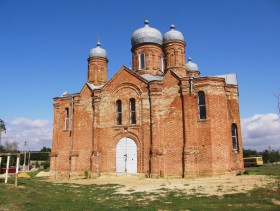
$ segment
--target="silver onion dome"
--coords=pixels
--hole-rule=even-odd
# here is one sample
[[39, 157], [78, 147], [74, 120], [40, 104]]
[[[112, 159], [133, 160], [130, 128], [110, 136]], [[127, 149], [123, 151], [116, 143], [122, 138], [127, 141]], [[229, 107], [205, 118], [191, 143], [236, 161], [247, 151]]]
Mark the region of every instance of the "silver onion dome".
[[161, 45], [162, 45], [163, 41], [163, 39], [162, 35], [160, 31], [154, 28], [149, 27], [149, 21], [147, 20], [145, 20], [145, 26], [142, 28], [135, 30], [133, 34], [132, 33], [131, 43], [132, 47], [133, 47], [138, 44], [145, 43], [155, 43]]
[[90, 50], [89, 57], [91, 58], [96, 57], [100, 57], [108, 59], [107, 58], [107, 54], [106, 50], [100, 47], [101, 45], [99, 41], [97, 43], [97, 47]]
[[186, 65], [186, 69], [189, 71], [198, 71], [199, 69], [198, 70], [198, 65], [192, 62], [190, 57], [189, 56], [188, 61]]
[[184, 37], [182, 33], [179, 31], [175, 30], [175, 26], [172, 24], [170, 27], [170, 31], [166, 32], [163, 37], [163, 42], [169, 41], [172, 40], [177, 40], [184, 41]]

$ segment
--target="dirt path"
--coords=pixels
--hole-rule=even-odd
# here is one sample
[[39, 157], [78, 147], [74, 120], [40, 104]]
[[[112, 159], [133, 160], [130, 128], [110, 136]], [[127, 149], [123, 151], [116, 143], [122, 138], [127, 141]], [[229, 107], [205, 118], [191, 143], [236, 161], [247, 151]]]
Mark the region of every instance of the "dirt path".
[[178, 190], [183, 191], [189, 194], [196, 195], [202, 194], [205, 195], [214, 195], [221, 196], [225, 194], [240, 193], [247, 192], [255, 188], [260, 187], [264, 187], [271, 183], [276, 181], [271, 177], [259, 175], [228, 176], [223, 176], [203, 178], [193, 179], [180, 179], [146, 178], [138, 176], [125, 176], [102, 176], [96, 179], [63, 180], [54, 180], [48, 179], [48, 181], [55, 183], [61, 183], [86, 184], [86, 185], [93, 184], [101, 185], [108, 184], [117, 184], [122, 186], [117, 189], [117, 193], [125, 194], [129, 194], [133, 192], [159, 192], [157, 193], [165, 192], [168, 190]]

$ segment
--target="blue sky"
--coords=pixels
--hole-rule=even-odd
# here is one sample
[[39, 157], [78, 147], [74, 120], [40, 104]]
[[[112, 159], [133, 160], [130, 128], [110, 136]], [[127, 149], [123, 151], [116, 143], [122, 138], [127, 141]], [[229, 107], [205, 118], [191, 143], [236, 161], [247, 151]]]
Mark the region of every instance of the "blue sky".
[[[128, 66], [131, 61], [131, 48], [130, 39], [133, 31], [143, 26], [145, 17], [149, 16], [150, 26], [158, 29], [163, 33], [167, 32], [172, 20], [178, 30], [183, 33], [187, 44], [186, 52], [199, 67], [201, 75], [216, 75], [236, 72], [238, 77], [240, 97], [240, 104], [241, 118], [254, 120], [257, 114], [263, 117], [273, 117], [271, 121], [276, 124], [277, 130], [280, 124], [276, 99], [272, 94], [280, 92], [279, 80], [280, 76], [280, 0], [256, 0], [252, 1], [246, 0], [225, 1], [219, 0], [208, 1], [204, 0], [152, 1], [133, 1], [53, 0], [13, 0], [0, 0], [0, 82], [1, 86], [0, 115], [10, 129], [3, 139], [8, 140], [15, 139], [22, 143], [23, 138], [13, 122], [29, 123], [29, 127], [34, 126], [34, 121], [43, 121], [49, 129], [53, 117], [52, 98], [60, 95], [65, 91], [72, 93], [79, 92], [86, 81], [87, 71], [87, 60], [90, 49], [96, 46], [97, 34], [101, 36], [101, 46], [107, 50], [109, 61], [109, 78], [123, 65]], [[38, 139], [36, 143], [32, 139], [33, 135], [29, 133], [30, 137], [24, 137], [37, 148], [41, 144], [50, 144], [50, 139], [46, 134], [44, 140]], [[275, 146], [280, 148], [279, 142], [275, 142]], [[275, 132], [279, 139], [280, 134]], [[52, 130], [47, 130], [50, 135]]]

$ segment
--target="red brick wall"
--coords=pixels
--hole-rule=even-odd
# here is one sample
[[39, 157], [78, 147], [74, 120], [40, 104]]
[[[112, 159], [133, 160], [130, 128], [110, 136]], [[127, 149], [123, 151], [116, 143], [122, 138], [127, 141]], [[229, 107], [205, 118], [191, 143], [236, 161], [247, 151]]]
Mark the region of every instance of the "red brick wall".
[[[161, 58], [163, 58], [164, 57], [163, 52], [161, 46], [154, 44], [144, 44], [136, 46], [132, 49], [132, 53], [133, 69], [135, 71], [140, 75], [145, 74], [163, 75], [163, 71], [161, 71]], [[146, 54], [145, 55], [145, 67], [143, 70], [139, 70], [139, 55], [142, 53]]]
[[[162, 81], [149, 82], [123, 66], [102, 89], [92, 90], [86, 84], [81, 92], [73, 97], [58, 98], [54, 99], [54, 126], [51, 165], [51, 175], [58, 177], [69, 177], [83, 176], [84, 170], [88, 170], [92, 175], [102, 173], [116, 173], [116, 145], [121, 138], [128, 137], [134, 140], [137, 145], [137, 172], [154, 176], [174, 176], [194, 177], [206, 175], [221, 174], [243, 170], [242, 147], [238, 101], [238, 86], [226, 85], [224, 79], [207, 77], [195, 78], [191, 86], [189, 78], [180, 78], [173, 71], [168, 71]], [[206, 99], [207, 119], [200, 121], [198, 111], [198, 91], [204, 91]], [[71, 131], [64, 130], [65, 108], [71, 108], [72, 100], [74, 105], [73, 125]], [[236, 123], [238, 127], [239, 143], [239, 151], [232, 151], [231, 128], [231, 123]], [[129, 98], [134, 98], [136, 102], [136, 125], [131, 125], [129, 119]], [[116, 100], [122, 100], [122, 125], [116, 125]]]
[[181, 77], [186, 76], [187, 73], [186, 68], [186, 63], [185, 46], [185, 42], [177, 40], [173, 40], [164, 43], [164, 47], [163, 47], [165, 55], [165, 68], [166, 68], [165, 72], [170, 69], [171, 69], [175, 72]]
[[106, 58], [93, 57], [95, 58], [89, 58], [88, 61], [88, 73], [87, 82], [91, 83], [97, 86], [104, 84], [107, 80], [107, 75], [108, 69], [107, 65], [108, 61]]

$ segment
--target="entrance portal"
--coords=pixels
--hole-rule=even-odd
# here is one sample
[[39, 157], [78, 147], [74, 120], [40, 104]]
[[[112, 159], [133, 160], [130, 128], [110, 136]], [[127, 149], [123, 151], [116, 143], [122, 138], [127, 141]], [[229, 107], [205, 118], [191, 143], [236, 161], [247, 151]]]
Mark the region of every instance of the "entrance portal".
[[116, 172], [119, 173], [137, 173], [137, 146], [135, 142], [130, 138], [125, 137], [121, 139], [120, 139], [116, 147]]

